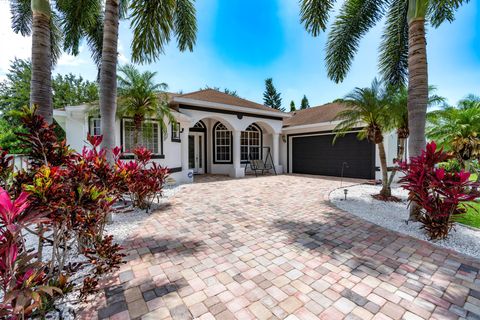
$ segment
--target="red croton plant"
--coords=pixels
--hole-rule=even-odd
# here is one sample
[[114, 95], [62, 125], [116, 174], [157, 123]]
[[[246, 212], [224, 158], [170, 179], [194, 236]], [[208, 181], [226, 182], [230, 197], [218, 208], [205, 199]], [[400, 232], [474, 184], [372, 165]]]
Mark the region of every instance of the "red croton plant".
[[465, 213], [464, 209], [459, 206], [464, 202], [464, 206], [468, 206], [467, 202], [471, 201], [480, 196], [476, 191], [477, 184], [469, 180], [470, 173], [463, 171], [456, 171], [448, 172], [443, 168], [437, 166], [453, 157], [441, 149], [437, 149], [435, 142], [430, 142], [422, 152], [420, 156], [411, 158], [409, 163], [404, 162], [400, 164], [401, 171], [406, 175], [400, 180], [403, 188], [409, 191], [409, 201], [420, 205], [420, 221], [431, 239], [443, 239], [447, 237], [454, 224], [453, 216]]
[[[119, 267], [124, 256], [112, 236], [104, 234], [107, 217], [112, 211], [114, 203], [128, 193], [137, 206], [146, 206], [153, 195], [161, 192], [168, 170], [150, 163], [151, 155], [144, 149], [135, 150], [138, 161], [122, 162], [120, 148], [113, 149], [114, 165], [108, 163], [105, 150], [99, 150], [102, 138], [87, 136], [91, 147], [83, 149], [79, 154], [70, 149], [64, 140], [58, 141], [54, 131], [54, 126], [47, 123], [32, 110], [26, 109], [22, 121], [28, 133], [20, 134], [25, 145], [28, 149], [29, 168], [13, 174], [13, 159], [0, 149], [0, 281], [2, 292], [0, 296], [0, 318], [19, 318], [44, 315], [53, 305], [54, 300], [73, 290], [78, 290], [82, 300], [97, 290], [99, 278]], [[88, 267], [89, 273], [82, 283], [74, 282], [79, 271]], [[33, 246], [27, 242], [27, 233], [33, 235], [37, 241]]]

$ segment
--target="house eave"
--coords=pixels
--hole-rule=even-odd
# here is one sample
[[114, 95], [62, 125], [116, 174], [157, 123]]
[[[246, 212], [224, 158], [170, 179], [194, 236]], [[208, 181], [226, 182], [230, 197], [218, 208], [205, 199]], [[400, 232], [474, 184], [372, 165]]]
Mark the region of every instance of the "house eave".
[[212, 109], [212, 111], [216, 110], [220, 110], [235, 111], [250, 114], [255, 114], [274, 117], [285, 118], [290, 118], [291, 116], [290, 114], [257, 109], [238, 106], [218, 103], [186, 98], [178, 97], [174, 97], [173, 100], [175, 103], [195, 106], [204, 107]]

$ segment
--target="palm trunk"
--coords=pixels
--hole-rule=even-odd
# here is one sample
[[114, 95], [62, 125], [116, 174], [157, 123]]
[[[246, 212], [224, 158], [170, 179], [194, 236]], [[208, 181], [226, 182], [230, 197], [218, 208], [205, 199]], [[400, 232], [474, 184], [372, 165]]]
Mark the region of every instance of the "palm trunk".
[[51, 54], [50, 21], [51, 17], [50, 4], [49, 0], [31, 0], [32, 14], [32, 71], [31, 80], [30, 105], [37, 107], [36, 113], [42, 116], [48, 123], [52, 123], [53, 119], [52, 89], [51, 78], [52, 61]]
[[102, 146], [107, 152], [107, 157], [109, 161], [113, 161], [112, 149], [115, 147], [115, 124], [117, 104], [116, 100], [117, 88], [117, 55], [118, 39], [119, 17], [119, 0], [107, 0], [105, 4], [104, 30], [100, 77], [100, 103], [101, 125], [103, 137]]
[[381, 142], [379, 144], [378, 142], [379, 155], [381, 167], [382, 179], [382, 190], [380, 191], [380, 195], [386, 197], [390, 197], [391, 195], [391, 190], [388, 184], [388, 172], [386, 156], [384, 144], [385, 143]]
[[[409, 139], [409, 156], [412, 157], [420, 155], [426, 144], [425, 131], [426, 117], [426, 113], [428, 101], [428, 74], [425, 29], [425, 20], [421, 17], [409, 20], [409, 36], [408, 69], [409, 73], [408, 94], [408, 110], [410, 138]], [[418, 221], [419, 217], [419, 207], [413, 203], [410, 209], [410, 215], [409, 219], [413, 221]]]
[[[405, 145], [406, 139], [402, 138], [400, 138], [399, 141], [399, 145], [397, 153], [397, 162], [399, 163], [403, 161], [403, 159], [405, 151]], [[391, 190], [391, 185], [398, 170], [398, 165], [394, 167], [391, 173], [388, 181], [388, 185]]]

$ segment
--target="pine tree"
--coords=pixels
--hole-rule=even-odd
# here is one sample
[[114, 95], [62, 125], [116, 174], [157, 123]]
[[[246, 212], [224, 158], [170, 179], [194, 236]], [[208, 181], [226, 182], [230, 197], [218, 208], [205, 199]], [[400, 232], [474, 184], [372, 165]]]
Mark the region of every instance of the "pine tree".
[[296, 111], [296, 107], [294, 101], [292, 100], [290, 104], [290, 112], [292, 112]]
[[265, 80], [265, 82], [266, 88], [264, 94], [264, 104], [274, 109], [280, 110], [281, 111], [285, 111], [285, 108], [282, 108], [281, 103], [282, 102], [281, 95], [279, 92], [278, 94], [275, 87], [274, 87], [272, 78], [269, 78]]
[[301, 101], [301, 105], [300, 109], [306, 109], [310, 108], [310, 105], [308, 100], [306, 96], [307, 95], [304, 95]]

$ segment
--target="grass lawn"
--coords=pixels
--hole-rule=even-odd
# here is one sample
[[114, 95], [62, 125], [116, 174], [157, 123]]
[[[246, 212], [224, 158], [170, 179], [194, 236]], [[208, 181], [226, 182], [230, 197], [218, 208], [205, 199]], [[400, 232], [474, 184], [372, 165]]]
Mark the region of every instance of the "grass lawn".
[[478, 228], [480, 228], [480, 203], [478, 202], [471, 202], [470, 204], [475, 208], [468, 208], [466, 213], [463, 215], [457, 218], [456, 219], [457, 222], [470, 226]]

